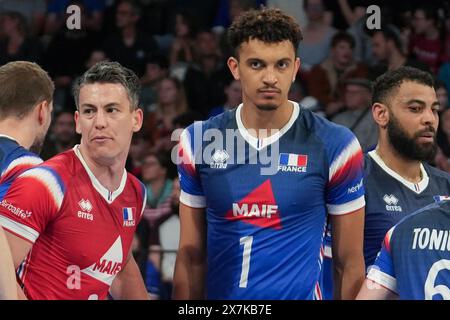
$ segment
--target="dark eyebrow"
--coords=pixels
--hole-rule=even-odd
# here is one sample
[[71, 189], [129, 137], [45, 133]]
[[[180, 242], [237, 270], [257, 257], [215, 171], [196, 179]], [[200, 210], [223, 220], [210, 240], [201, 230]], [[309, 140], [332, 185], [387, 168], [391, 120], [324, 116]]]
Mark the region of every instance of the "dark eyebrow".
[[[251, 57], [246, 59], [247, 62], [253, 62], [255, 61], [265, 63], [265, 61], [259, 58]], [[289, 57], [283, 57], [285, 58], [278, 59], [277, 62], [287, 61], [291, 61], [293, 60]]]
[[409, 105], [415, 103], [419, 104], [423, 106], [426, 106], [426, 103], [424, 101], [417, 99], [413, 99], [409, 100], [405, 103]]
[[[417, 99], [412, 99], [406, 102], [407, 106], [408, 105], [415, 103], [420, 104], [422, 106], [426, 106], [426, 103], [424, 101]], [[437, 100], [433, 102], [431, 106], [432, 106], [432, 107], [436, 105], [440, 106], [439, 100], [438, 102]]]
[[[86, 104], [82, 104], [81, 107], [90, 108], [97, 108], [97, 106], [89, 103], [84, 103]], [[104, 106], [103, 107], [103, 108], [114, 107], [119, 105], [119, 103], [111, 102], [113, 103], [109, 103]]]

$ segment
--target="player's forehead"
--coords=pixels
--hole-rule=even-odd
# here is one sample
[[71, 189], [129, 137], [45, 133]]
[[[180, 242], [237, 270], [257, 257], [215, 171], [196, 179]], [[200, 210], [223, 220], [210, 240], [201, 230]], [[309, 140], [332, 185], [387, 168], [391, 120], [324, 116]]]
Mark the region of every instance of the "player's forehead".
[[413, 81], [403, 81], [395, 92], [394, 91], [393, 101], [398, 104], [408, 104], [414, 101], [422, 101], [427, 105], [431, 105], [437, 102], [437, 96], [434, 88], [424, 84]]
[[291, 41], [285, 40], [278, 42], [265, 42], [258, 39], [249, 39], [251, 40], [242, 43], [239, 47], [239, 55], [241, 59], [249, 59], [272, 60], [291, 59], [295, 59], [295, 50], [293, 45]]
[[127, 91], [123, 85], [119, 83], [108, 83], [97, 82], [93, 83], [84, 84], [80, 89], [79, 98], [79, 102], [80, 106], [88, 105], [95, 106], [100, 106], [112, 104], [124, 105], [128, 106], [130, 102]]

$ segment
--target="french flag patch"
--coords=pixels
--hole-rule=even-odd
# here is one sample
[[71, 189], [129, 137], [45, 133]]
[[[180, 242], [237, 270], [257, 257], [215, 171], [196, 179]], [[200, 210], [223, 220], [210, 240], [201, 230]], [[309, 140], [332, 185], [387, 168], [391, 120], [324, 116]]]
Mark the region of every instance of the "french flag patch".
[[279, 160], [279, 170], [284, 171], [302, 172], [306, 172], [307, 165], [308, 161], [308, 156], [306, 155], [287, 153], [280, 153]]
[[135, 216], [136, 208], [134, 207], [126, 207], [124, 208], [123, 209], [123, 225], [128, 227], [133, 226], [135, 226]]

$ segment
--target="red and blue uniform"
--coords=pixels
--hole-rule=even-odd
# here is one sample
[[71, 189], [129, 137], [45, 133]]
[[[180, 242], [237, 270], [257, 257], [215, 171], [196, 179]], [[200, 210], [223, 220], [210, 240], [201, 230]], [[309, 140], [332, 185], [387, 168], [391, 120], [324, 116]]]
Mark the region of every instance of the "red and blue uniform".
[[25, 294], [30, 299], [104, 299], [117, 273], [121, 271], [126, 262], [135, 230], [140, 219], [145, 201], [145, 186], [124, 169], [119, 188], [113, 192], [108, 191], [96, 178], [85, 162], [77, 146], [72, 149], [22, 173], [12, 182], [4, 192], [0, 202], [0, 222], [4, 229], [33, 244], [32, 248], [17, 272]]

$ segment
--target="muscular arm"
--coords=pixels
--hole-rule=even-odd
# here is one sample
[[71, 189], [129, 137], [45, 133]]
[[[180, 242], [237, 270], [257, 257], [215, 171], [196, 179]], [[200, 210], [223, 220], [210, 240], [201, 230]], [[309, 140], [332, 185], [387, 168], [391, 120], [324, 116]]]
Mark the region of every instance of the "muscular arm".
[[16, 284], [15, 273], [12, 256], [10, 250], [9, 246], [2, 227], [0, 225], [0, 300], [12, 300], [17, 299]]
[[203, 209], [189, 207], [181, 203], [180, 206], [180, 242], [175, 267], [173, 286], [173, 299], [205, 299], [205, 294], [206, 255], [206, 229], [205, 210]]
[[332, 247], [333, 257], [334, 279], [334, 299], [354, 299], [362, 285], [365, 275], [365, 267], [363, 255], [363, 241], [364, 219], [364, 207], [351, 213], [344, 215], [331, 215], [332, 231]]
[[358, 300], [394, 300], [398, 299], [398, 295], [388, 289], [369, 279], [366, 279], [363, 284], [356, 298]]
[[133, 252], [130, 249], [129, 252], [126, 263], [124, 267], [116, 276], [111, 286], [110, 291], [112, 297], [116, 300], [148, 300], [149, 298], [146, 288], [139, 269], [131, 252]]

